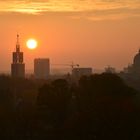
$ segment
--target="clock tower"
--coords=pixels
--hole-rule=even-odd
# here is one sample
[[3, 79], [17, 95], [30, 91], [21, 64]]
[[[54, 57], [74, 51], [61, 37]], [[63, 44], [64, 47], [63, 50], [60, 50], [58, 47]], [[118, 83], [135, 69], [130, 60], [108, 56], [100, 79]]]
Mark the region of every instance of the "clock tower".
[[11, 76], [13, 77], [24, 78], [25, 76], [25, 65], [23, 61], [23, 52], [20, 51], [20, 50], [19, 35], [17, 34], [16, 50], [17, 51], [13, 52], [12, 58], [13, 56], [11, 67]]

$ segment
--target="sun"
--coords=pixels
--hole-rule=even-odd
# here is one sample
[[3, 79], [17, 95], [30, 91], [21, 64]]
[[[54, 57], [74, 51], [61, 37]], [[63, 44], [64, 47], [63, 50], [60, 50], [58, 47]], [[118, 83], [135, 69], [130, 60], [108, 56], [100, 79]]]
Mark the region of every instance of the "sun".
[[27, 47], [30, 49], [35, 49], [37, 46], [37, 41], [34, 39], [28, 39], [26, 43]]

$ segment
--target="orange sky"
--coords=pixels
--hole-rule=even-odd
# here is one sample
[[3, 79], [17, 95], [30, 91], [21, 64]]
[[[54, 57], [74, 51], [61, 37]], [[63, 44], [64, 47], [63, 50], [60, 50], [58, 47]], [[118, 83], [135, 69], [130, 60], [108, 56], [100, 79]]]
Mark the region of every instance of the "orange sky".
[[[62, 64], [69, 63], [73, 61], [80, 64], [82, 66], [91, 66], [96, 69], [103, 69], [108, 65], [121, 69], [131, 63], [134, 55], [140, 47], [140, 0], [123, 0], [123, 2], [119, 0], [45, 0], [6, 0], [4, 1], [0, 0], [0, 67], [0, 71], [10, 71], [10, 66], [11, 62], [12, 54], [11, 54], [15, 47], [16, 39], [16, 35], [18, 31], [20, 35], [21, 47], [25, 54], [26, 69], [33, 69], [33, 59], [36, 57], [49, 57], [52, 64], [58, 63]], [[28, 50], [26, 46], [26, 40], [31, 37], [36, 38], [39, 42], [39, 47], [35, 50]]]

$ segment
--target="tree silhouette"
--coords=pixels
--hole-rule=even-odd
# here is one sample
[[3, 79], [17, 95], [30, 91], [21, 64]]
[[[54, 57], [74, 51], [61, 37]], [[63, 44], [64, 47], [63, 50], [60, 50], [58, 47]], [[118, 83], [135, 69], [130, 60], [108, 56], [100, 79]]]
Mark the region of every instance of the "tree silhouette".
[[136, 123], [134, 117], [135, 119], [134, 107], [133, 98], [138, 92], [132, 88], [128, 87], [118, 75], [112, 74], [102, 73], [104, 74], [98, 74], [90, 76], [84, 76], [80, 79], [78, 88], [76, 93], [77, 105], [79, 109], [78, 113], [67, 122], [65, 126], [65, 134], [69, 135], [71, 138], [80, 139], [102, 139], [106, 138], [111, 139], [129, 139], [133, 136]]
[[44, 107], [46, 109], [43, 111], [47, 112], [47, 115], [50, 116], [49, 118], [51, 122], [55, 125], [61, 124], [64, 120], [67, 115], [69, 107], [70, 99], [71, 101], [71, 96], [69, 88], [69, 86], [66, 80], [62, 79], [59, 79], [54, 81], [50, 84], [46, 84], [41, 87], [39, 91], [37, 102], [40, 107]]

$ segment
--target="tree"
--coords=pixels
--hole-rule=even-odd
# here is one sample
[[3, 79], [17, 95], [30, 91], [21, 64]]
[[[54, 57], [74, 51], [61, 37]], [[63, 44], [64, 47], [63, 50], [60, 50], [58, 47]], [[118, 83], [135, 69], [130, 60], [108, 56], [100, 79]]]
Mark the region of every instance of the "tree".
[[77, 88], [77, 105], [79, 109], [78, 113], [73, 117], [69, 119], [65, 126], [65, 133], [73, 138], [78, 139], [105, 139], [103, 138], [112, 139], [129, 139], [133, 136], [136, 123], [134, 117], [135, 119], [135, 112], [134, 107], [133, 98], [138, 92], [132, 88], [127, 86], [120, 77], [114, 74], [110, 74], [105, 73], [101, 74], [97, 74], [90, 76], [82, 76], [79, 82], [79, 86]]
[[59, 125], [64, 121], [67, 116], [68, 110], [69, 110], [69, 106], [71, 98], [70, 89], [69, 91], [69, 86], [66, 80], [62, 79], [59, 79], [54, 81], [50, 84], [46, 84], [42, 86], [39, 90], [38, 99], [37, 97], [37, 102], [39, 106], [45, 108], [43, 111], [47, 112], [47, 116], [51, 116], [48, 119], [55, 125]]

